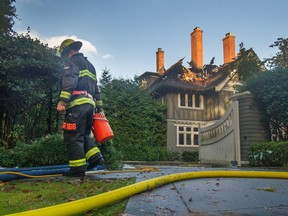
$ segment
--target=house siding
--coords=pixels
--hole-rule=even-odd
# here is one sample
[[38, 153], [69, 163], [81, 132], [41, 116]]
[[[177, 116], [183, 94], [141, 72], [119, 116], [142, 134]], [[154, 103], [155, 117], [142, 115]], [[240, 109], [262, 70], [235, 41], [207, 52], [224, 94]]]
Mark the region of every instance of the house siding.
[[220, 119], [225, 113], [229, 107], [229, 99], [234, 93], [230, 91], [223, 91], [217, 92], [213, 91], [209, 91], [202, 94], [203, 98], [203, 109], [184, 108], [178, 106], [178, 98], [179, 92], [171, 92], [166, 94], [164, 100], [167, 106], [167, 148], [171, 150], [180, 152], [187, 151], [198, 151], [198, 147], [177, 146], [177, 125], [193, 125], [204, 124], [208, 122]]
[[202, 94], [204, 98], [204, 105], [203, 109], [184, 108], [178, 106], [178, 93], [170, 93], [166, 95], [165, 99], [167, 107], [167, 119], [193, 120], [198, 121], [207, 121], [216, 120], [222, 117], [227, 110], [228, 110], [229, 104], [228, 102], [233, 93], [228, 91], [224, 92], [214, 92], [210, 91], [209, 93]]

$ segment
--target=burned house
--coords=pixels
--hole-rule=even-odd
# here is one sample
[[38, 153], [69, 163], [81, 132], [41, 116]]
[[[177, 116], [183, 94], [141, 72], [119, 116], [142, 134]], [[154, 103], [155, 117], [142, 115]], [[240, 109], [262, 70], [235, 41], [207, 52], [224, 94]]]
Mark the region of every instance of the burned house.
[[160, 47], [156, 53], [156, 72], [145, 72], [139, 78], [140, 85], [144, 88], [147, 88], [154, 97], [162, 101], [167, 107], [167, 116], [166, 120], [167, 130], [167, 148], [178, 152], [189, 151], [198, 151], [199, 141], [198, 133], [199, 127], [209, 125], [221, 118], [229, 108], [230, 101], [229, 99], [235, 92], [235, 85], [239, 85], [239, 80], [237, 76], [237, 70], [228, 66], [237, 59], [235, 49], [235, 36], [228, 32], [223, 40], [223, 44], [224, 64], [219, 66], [214, 65], [214, 59], [208, 64], [203, 65], [203, 50], [202, 37], [203, 31], [197, 26], [191, 34], [191, 61], [187, 63], [188, 67], [183, 66], [184, 59], [181, 59], [166, 70], [164, 66], [164, 52]]

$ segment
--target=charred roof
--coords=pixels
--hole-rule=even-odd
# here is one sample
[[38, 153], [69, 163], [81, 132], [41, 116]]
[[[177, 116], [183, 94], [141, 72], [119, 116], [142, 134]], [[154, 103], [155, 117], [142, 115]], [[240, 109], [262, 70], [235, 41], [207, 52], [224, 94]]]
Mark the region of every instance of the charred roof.
[[215, 65], [210, 64], [208, 65], [204, 65], [203, 69], [196, 68], [190, 65], [191, 66], [187, 68], [183, 66], [183, 59], [181, 59], [173, 65], [161, 76], [150, 86], [150, 91], [159, 93], [163, 91], [168, 88], [171, 90], [175, 89], [180, 90], [178, 89], [185, 90], [204, 91], [212, 89], [217, 85], [223, 81], [227, 76], [227, 70], [222, 69], [225, 67], [219, 67]]

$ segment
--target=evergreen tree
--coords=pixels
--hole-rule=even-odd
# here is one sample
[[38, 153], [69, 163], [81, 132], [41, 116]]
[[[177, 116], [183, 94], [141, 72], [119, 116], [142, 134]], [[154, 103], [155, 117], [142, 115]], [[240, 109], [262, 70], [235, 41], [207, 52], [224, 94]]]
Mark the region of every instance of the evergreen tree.
[[0, 136], [2, 143], [5, 147], [14, 147], [17, 140], [19, 141], [19, 135], [23, 136], [28, 139], [42, 136], [51, 132], [55, 124], [56, 105], [57, 83], [62, 70], [62, 63], [60, 59], [54, 55], [54, 50], [41, 43], [38, 39], [32, 39], [28, 34], [18, 36], [0, 35], [0, 89], [1, 93], [0, 104]]
[[279, 52], [276, 53], [276, 56], [274, 56], [271, 58], [265, 59], [265, 61], [267, 64], [271, 69], [278, 68], [288, 69], [288, 38], [278, 38], [277, 41], [273, 42], [275, 43], [269, 46], [272, 48], [274, 48], [275, 47], [279, 49]]
[[111, 83], [112, 77], [110, 74], [110, 70], [106, 68], [104, 69], [103, 70], [103, 71], [100, 81], [101, 86], [103, 87], [110, 83]]
[[246, 51], [245, 48], [241, 48], [243, 49], [240, 49], [240, 54], [237, 60], [237, 70], [240, 81], [245, 82], [248, 80], [253, 77], [257, 77], [257, 76], [266, 69], [263, 67], [263, 63], [260, 61], [255, 53], [252, 49], [250, 49]]
[[263, 115], [263, 119], [267, 124], [270, 129], [271, 135], [272, 140], [288, 140], [288, 89], [287, 85], [288, 81], [288, 39], [278, 38], [276, 42], [269, 47], [278, 47], [279, 51], [276, 55], [271, 58], [265, 60], [265, 61], [271, 69], [271, 70], [259, 74], [259, 76], [249, 79], [240, 90], [243, 91], [250, 91], [255, 97], [258, 102], [259, 106], [263, 108], [265, 112], [265, 115]]
[[268, 71], [259, 75], [259, 76], [249, 80], [244, 86], [242, 90], [245, 91], [250, 91], [255, 97], [259, 105], [264, 111], [263, 119], [269, 126], [271, 130], [271, 136], [273, 140], [287, 140], [288, 138], [288, 84], [288, 69], [280, 69], [280, 68], [272, 71]]
[[12, 26], [13, 28], [14, 22], [13, 18], [17, 18], [15, 5], [14, 7], [13, 3], [16, 1], [14, 0], [1, 0], [0, 3], [0, 34], [8, 34], [13, 33]]
[[[166, 148], [166, 138], [165, 113], [166, 107], [156, 100], [150, 97], [147, 91], [140, 88], [135, 80], [113, 79], [102, 86], [102, 94], [105, 112], [115, 136], [113, 140], [115, 148], [123, 153], [124, 160], [167, 160], [170, 156], [168, 151]], [[105, 71], [105, 77], [109, 77], [109, 72]], [[176, 158], [170, 157], [171, 161]]]

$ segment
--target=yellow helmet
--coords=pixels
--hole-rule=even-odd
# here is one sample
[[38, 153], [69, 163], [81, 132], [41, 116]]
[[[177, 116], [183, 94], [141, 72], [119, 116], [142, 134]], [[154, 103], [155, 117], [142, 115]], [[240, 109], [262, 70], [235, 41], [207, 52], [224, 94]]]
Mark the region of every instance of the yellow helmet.
[[60, 53], [62, 57], [68, 49], [73, 49], [79, 51], [82, 46], [82, 42], [78, 41], [74, 41], [73, 39], [65, 39], [61, 44], [59, 50]]

